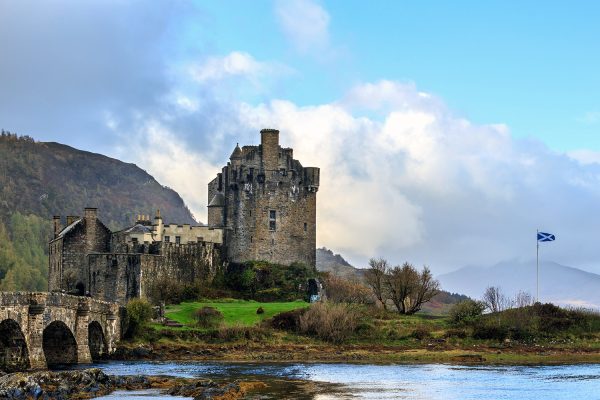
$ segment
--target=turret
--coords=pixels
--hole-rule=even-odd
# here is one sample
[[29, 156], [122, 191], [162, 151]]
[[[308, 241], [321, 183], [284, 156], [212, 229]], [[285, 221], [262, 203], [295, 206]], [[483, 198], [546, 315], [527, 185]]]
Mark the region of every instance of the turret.
[[163, 226], [163, 221], [159, 209], [157, 209], [156, 214], [154, 218], [153, 229], [155, 237], [155, 240], [160, 241], [162, 241]]
[[215, 195], [211, 201], [208, 206], [208, 223], [209, 227], [219, 227], [223, 226], [223, 214], [225, 202], [225, 198], [223, 194], [219, 192]]

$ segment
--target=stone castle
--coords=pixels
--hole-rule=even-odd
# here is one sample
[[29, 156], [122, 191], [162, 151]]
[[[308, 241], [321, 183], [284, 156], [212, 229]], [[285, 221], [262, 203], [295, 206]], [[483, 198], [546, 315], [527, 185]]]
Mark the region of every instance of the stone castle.
[[133, 226], [113, 232], [100, 221], [95, 208], [85, 208], [83, 216], [67, 216], [64, 229], [61, 216], [54, 216], [54, 237], [49, 244], [49, 291], [69, 291], [123, 304], [130, 298], [145, 297], [149, 288], [162, 279], [171, 279], [185, 284], [199, 280], [211, 282], [218, 270], [230, 264], [254, 260], [262, 260], [284, 265], [299, 263], [315, 267], [316, 250], [316, 195], [319, 185], [319, 168], [302, 166], [293, 156], [292, 148], [282, 148], [279, 143], [279, 130], [263, 129], [261, 133], [261, 144], [256, 146], [236, 146], [227, 164], [208, 185], [208, 224], [197, 226], [186, 224], [165, 224], [158, 210], [152, 221], [149, 216], [140, 215]]

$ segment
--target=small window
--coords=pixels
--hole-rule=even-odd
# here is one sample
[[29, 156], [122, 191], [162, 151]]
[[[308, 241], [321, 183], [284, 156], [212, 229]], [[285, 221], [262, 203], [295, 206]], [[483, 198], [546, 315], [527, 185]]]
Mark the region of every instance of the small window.
[[138, 238], [132, 238], [132, 243], [133, 245], [137, 245], [138, 243]]
[[176, 244], [180, 244], [181, 242], [181, 238], [180, 236], [176, 236], [175, 238], [175, 242]]
[[307, 232], [307, 223], [304, 223], [304, 231]]
[[197, 237], [197, 242], [199, 243], [204, 241], [203, 237]]
[[164, 236], [164, 241], [165, 243], [169, 243], [170, 241], [170, 236]]
[[274, 239], [272, 239], [272, 245], [274, 245]]
[[254, 242], [253, 241], [253, 237], [251, 235], [250, 239], [250, 243]]
[[269, 230], [274, 231], [276, 230], [276, 211], [274, 210], [270, 210], [269, 213]]

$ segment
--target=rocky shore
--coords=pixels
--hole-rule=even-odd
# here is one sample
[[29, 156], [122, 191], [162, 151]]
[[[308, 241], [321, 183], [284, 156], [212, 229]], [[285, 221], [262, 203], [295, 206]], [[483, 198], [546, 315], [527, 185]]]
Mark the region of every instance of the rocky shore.
[[23, 372], [0, 375], [0, 399], [16, 400], [21, 399], [59, 399], [87, 399], [106, 395], [116, 390], [128, 390], [157, 389], [166, 394], [206, 400], [212, 399], [231, 400], [242, 398], [248, 390], [264, 387], [262, 382], [245, 382], [217, 383], [207, 379], [193, 379], [175, 378], [163, 376], [120, 376], [108, 375], [98, 368], [92, 368], [83, 370], [69, 371], [53, 371]]

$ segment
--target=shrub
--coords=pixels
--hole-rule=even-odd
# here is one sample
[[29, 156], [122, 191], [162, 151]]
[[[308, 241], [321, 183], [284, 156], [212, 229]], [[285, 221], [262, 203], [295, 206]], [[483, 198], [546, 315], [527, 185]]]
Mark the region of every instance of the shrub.
[[299, 319], [299, 324], [300, 332], [311, 335], [314, 335], [324, 340], [336, 343], [341, 343], [349, 337], [356, 331], [359, 321], [359, 313], [357, 309], [348, 304], [322, 303], [315, 303], [302, 314]]
[[262, 306], [261, 306], [256, 310], [256, 314], [264, 314], [265, 311], [264, 310]]
[[453, 305], [449, 312], [449, 316], [452, 323], [458, 325], [464, 325], [471, 324], [477, 320], [482, 314], [485, 308], [486, 307], [484, 303], [468, 299], [460, 302]]
[[452, 328], [445, 331], [444, 337], [449, 338], [453, 338], [451, 337], [463, 339], [467, 337], [468, 335], [466, 330], [458, 328]]
[[307, 309], [303, 308], [299, 309], [288, 311], [277, 314], [271, 319], [270, 323], [273, 328], [283, 330], [298, 332], [300, 329], [300, 317], [305, 313]]
[[416, 327], [411, 334], [412, 337], [416, 339], [421, 340], [427, 339], [431, 337], [431, 328], [427, 326], [422, 325], [417, 327]]
[[139, 333], [152, 316], [153, 312], [152, 306], [144, 299], [137, 298], [129, 300], [126, 306], [127, 317], [128, 325], [126, 333], [126, 337], [132, 337]]
[[219, 325], [223, 319], [223, 315], [220, 311], [215, 308], [206, 306], [199, 309], [194, 312], [194, 317], [197, 325], [203, 328], [213, 328]]
[[375, 299], [371, 289], [359, 282], [355, 282], [339, 277], [328, 275], [324, 280], [325, 292], [329, 301], [337, 303], [364, 304], [375, 304]]
[[506, 326], [498, 325], [487, 323], [477, 323], [474, 328], [473, 333], [473, 337], [477, 339], [488, 339], [501, 341], [509, 337], [509, 331]]
[[260, 326], [254, 326], [234, 325], [232, 326], [225, 326], [216, 331], [216, 339], [223, 341], [237, 341], [241, 340], [264, 341], [272, 337], [271, 331]]

